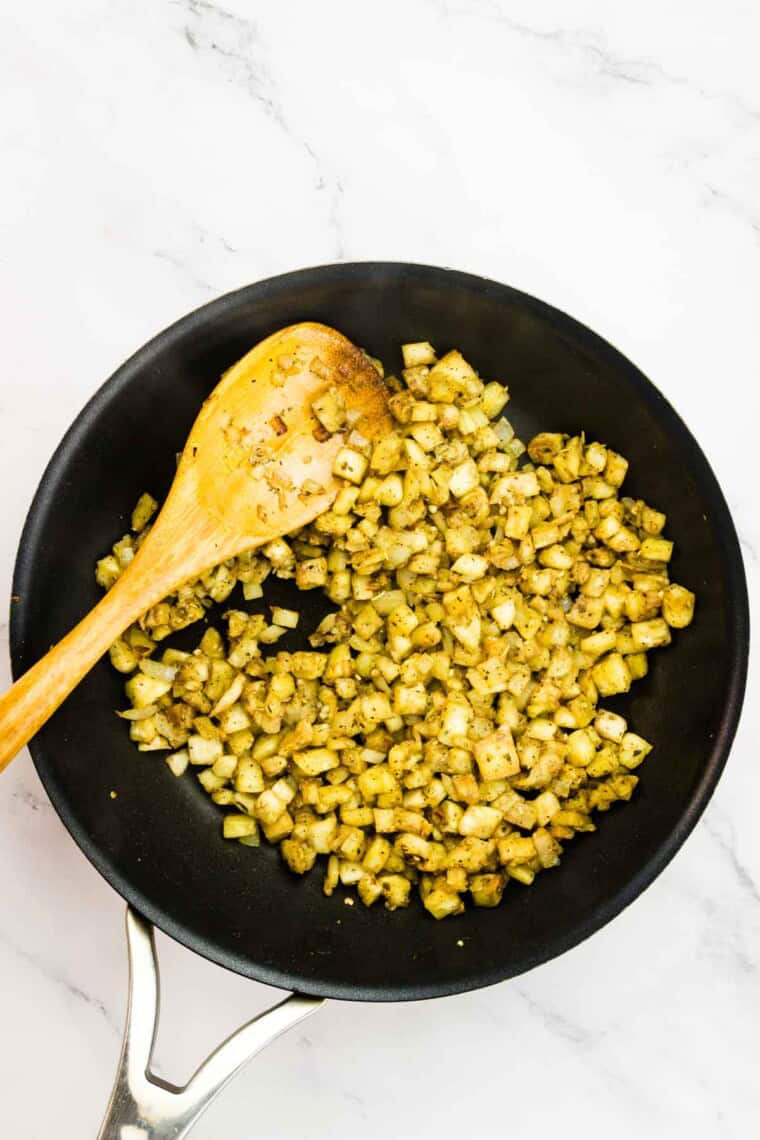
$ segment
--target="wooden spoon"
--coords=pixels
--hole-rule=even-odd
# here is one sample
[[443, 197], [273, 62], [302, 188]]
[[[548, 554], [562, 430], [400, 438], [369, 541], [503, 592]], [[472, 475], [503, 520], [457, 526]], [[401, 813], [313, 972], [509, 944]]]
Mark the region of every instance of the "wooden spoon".
[[[390, 430], [386, 388], [368, 357], [334, 329], [315, 323], [304, 323], [281, 330], [261, 342], [227, 372], [202, 407], [183, 450], [172, 487], [162, 509], [132, 562], [93, 610], [0, 698], [0, 771], [10, 762], [122, 632], [158, 601], [224, 560], [302, 527], [328, 508], [339, 488], [332, 472], [333, 462], [352, 427], [369, 440]], [[346, 405], [347, 423], [344, 433], [328, 434], [313, 415], [312, 403], [333, 388], [337, 389]]]

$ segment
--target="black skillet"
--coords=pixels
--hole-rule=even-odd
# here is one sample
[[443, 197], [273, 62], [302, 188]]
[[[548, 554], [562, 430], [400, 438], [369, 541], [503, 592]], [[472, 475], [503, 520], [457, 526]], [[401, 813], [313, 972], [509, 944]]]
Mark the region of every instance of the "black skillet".
[[[723, 495], [697, 442], [664, 397], [631, 363], [589, 329], [540, 301], [500, 284], [451, 270], [395, 263], [338, 264], [295, 272], [238, 290], [190, 314], [148, 343], [112, 376], [77, 417], [48, 466], [26, 521], [15, 570], [11, 624], [13, 674], [20, 675], [98, 600], [93, 564], [126, 529], [130, 509], [143, 489], [162, 497], [172, 477], [174, 460], [203, 399], [225, 369], [261, 338], [281, 326], [309, 318], [335, 326], [394, 370], [400, 367], [399, 343], [427, 338], [440, 350], [456, 345], [484, 376], [508, 382], [513, 397], [507, 411], [523, 439], [540, 429], [577, 432], [608, 442], [631, 460], [626, 490], [668, 512], [668, 534], [676, 543], [672, 575], [697, 592], [696, 622], [676, 636], [673, 648], [652, 655], [650, 674], [613, 705], [656, 745], [632, 802], [599, 818], [598, 831], [569, 845], [560, 870], [540, 876], [530, 890], [512, 885], [501, 907], [435, 923], [417, 904], [397, 913], [345, 906], [341, 893], [325, 899], [319, 872], [298, 880], [286, 870], [274, 848], [249, 849], [220, 839], [220, 813], [190, 776], [177, 781], [155, 754], [138, 754], [112, 710], [123, 705], [122, 681], [103, 660], [29, 745], [35, 764], [55, 808], [87, 857], [124, 898], [170, 936], [217, 963], [263, 982], [312, 995], [373, 1001], [420, 999], [463, 991], [517, 975], [571, 948], [605, 924], [649, 885], [685, 840], [704, 808], [726, 761], [742, 704], [748, 653], [748, 602], [738, 541]], [[305, 634], [318, 622], [327, 604], [314, 592], [296, 596]], [[195, 643], [201, 632], [196, 626], [184, 643]], [[290, 588], [275, 584], [278, 598]]]

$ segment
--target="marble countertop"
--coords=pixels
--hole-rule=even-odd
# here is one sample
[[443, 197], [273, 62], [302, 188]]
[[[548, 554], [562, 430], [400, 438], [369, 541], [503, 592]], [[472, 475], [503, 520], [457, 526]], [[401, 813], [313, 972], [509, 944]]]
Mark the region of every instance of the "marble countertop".
[[[387, 0], [383, 5], [229, 0], [83, 0], [67, 5], [41, 0], [7, 10], [0, 48], [0, 300], [4, 317], [0, 417], [0, 598], [7, 597], [21, 525], [44, 465], [64, 430], [90, 394], [134, 348], [180, 315], [228, 289], [290, 268], [344, 259], [400, 259], [450, 265], [503, 280], [565, 309], [612, 341], [655, 381], [686, 419], [715, 468], [737, 522], [753, 596], [760, 586], [760, 513], [749, 481], [757, 446], [760, 267], [760, 12], [746, 0], [609, 5], [602, 0]], [[266, 1051], [231, 1085], [196, 1129], [198, 1140], [380, 1137], [559, 1134], [578, 1138], [746, 1140], [760, 1120], [756, 1027], [760, 1018], [760, 830], [757, 826], [758, 677], [754, 673], [730, 764], [703, 819], [679, 855], [646, 894], [603, 931], [559, 960], [496, 988], [422, 1005], [331, 1005]], [[0, 783], [1, 1132], [14, 1140], [79, 1140], [96, 1134], [117, 1059], [126, 992], [123, 903], [81, 856], [51, 808], [25, 754]], [[156, 1067], [180, 1083], [217, 1039], [278, 995], [203, 962], [161, 936], [165, 989]], [[0, 684], [8, 683], [6, 623], [0, 626]]]

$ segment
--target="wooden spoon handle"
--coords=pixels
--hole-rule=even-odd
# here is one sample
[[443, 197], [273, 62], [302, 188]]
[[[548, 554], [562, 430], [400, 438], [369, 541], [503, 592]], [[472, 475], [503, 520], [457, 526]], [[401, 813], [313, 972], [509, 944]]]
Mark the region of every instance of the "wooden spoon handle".
[[[0, 772], [48, 719], [92, 667], [129, 625], [178, 586], [187, 572], [196, 575], [216, 558], [216, 553], [208, 554], [204, 566], [203, 558], [204, 548], [193, 531], [187, 530], [171, 544], [164, 544], [156, 525], [133, 560], [103, 598], [72, 630], [18, 680], [0, 699]], [[220, 559], [228, 555], [221, 549]]]
[[61, 704], [66, 697], [129, 624], [145, 610], [142, 574], [134, 576], [126, 573], [88, 614], [59, 642], [18, 680], [0, 699], [0, 772]]

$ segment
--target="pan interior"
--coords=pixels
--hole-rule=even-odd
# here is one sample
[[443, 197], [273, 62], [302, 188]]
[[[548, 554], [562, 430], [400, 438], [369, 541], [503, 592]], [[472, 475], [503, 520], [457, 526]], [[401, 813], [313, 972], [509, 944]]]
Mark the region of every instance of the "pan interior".
[[[203, 399], [229, 365], [273, 329], [305, 319], [332, 324], [394, 369], [400, 368], [400, 343], [429, 338], [439, 351], [456, 345], [484, 376], [508, 383], [513, 397], [507, 411], [523, 439], [538, 430], [579, 431], [608, 443], [631, 460], [626, 490], [668, 512], [668, 535], [677, 542], [672, 576], [697, 591], [697, 618], [668, 651], [652, 655], [650, 674], [628, 696], [609, 703], [656, 745], [632, 802], [599, 817], [597, 833], [569, 844], [560, 870], [540, 876], [529, 890], [513, 883], [498, 910], [468, 910], [464, 916], [436, 923], [416, 904], [393, 914], [322, 896], [319, 869], [301, 880], [289, 874], [272, 848], [251, 849], [221, 840], [220, 813], [190, 776], [176, 781], [158, 754], [138, 754], [113, 710], [124, 705], [122, 682], [104, 659], [32, 742], [33, 758], [57, 811], [89, 858], [119, 891], [169, 934], [220, 964], [272, 984], [330, 996], [372, 1000], [420, 998], [463, 990], [518, 974], [574, 945], [611, 918], [652, 880], [687, 835], [707, 801], [727, 755], [741, 705], [747, 652], [747, 596], [736, 537], [722, 495], [698, 446], [663, 397], [628, 361], [587, 329], [549, 307], [504, 286], [450, 271], [389, 263], [362, 263], [302, 271], [246, 288], [193, 313], [144, 347], [111, 378], [78, 418], [53, 459], [29, 515], [17, 562], [11, 630], [14, 672], [25, 670], [98, 600], [93, 564], [128, 527], [129, 512], [142, 490], [165, 494], [178, 452]], [[296, 600], [303, 626], [283, 647], [296, 648], [329, 606], [319, 592], [297, 593], [285, 582], [265, 585], [266, 601]], [[202, 631], [198, 625], [183, 635], [185, 645], [195, 645]]]

